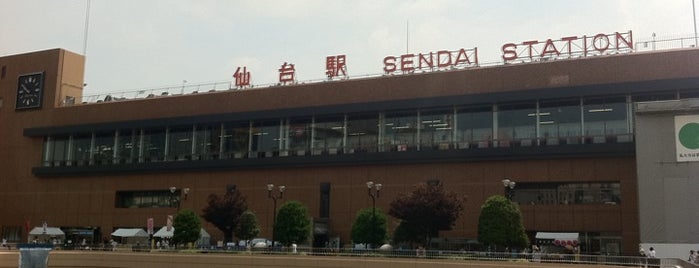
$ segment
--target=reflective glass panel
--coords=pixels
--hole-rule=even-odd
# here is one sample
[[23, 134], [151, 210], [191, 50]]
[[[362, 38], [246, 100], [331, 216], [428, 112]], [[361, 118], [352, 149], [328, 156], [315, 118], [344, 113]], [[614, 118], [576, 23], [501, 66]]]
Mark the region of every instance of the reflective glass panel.
[[140, 131], [135, 130], [131, 129], [118, 130], [117, 145], [117, 157], [119, 163], [132, 163], [137, 161], [139, 154], [139, 142], [140, 138], [139, 135]]
[[632, 133], [630, 132], [628, 120], [629, 117], [627, 108], [626, 97], [621, 97], [611, 98], [589, 99], [584, 100], [584, 134], [587, 138], [586, 143], [601, 143], [614, 140], [616, 135]]
[[179, 126], [170, 128], [169, 132], [168, 147], [168, 160], [174, 160], [178, 161], [185, 160], [191, 160], [193, 140], [193, 128], [190, 124], [190, 126]]
[[384, 120], [383, 129], [384, 129], [382, 143], [385, 151], [406, 151], [415, 149], [417, 144], [417, 130], [418, 126], [417, 121], [417, 111], [406, 111], [404, 112], [387, 113]]
[[165, 156], [165, 150], [166, 132], [164, 128], [158, 129], [150, 129], [144, 130], [143, 137], [143, 153], [144, 161], [146, 162], [163, 161]]
[[69, 141], [69, 135], [59, 135], [57, 136], [52, 136], [52, 141], [50, 145], [49, 152], [50, 156], [49, 158], [49, 162], [53, 161], [53, 166], [64, 166], [68, 157], [68, 153], [69, 149], [68, 147]]
[[521, 104], [510, 104], [500, 105], [497, 113], [498, 119], [498, 140], [503, 141], [507, 141], [536, 138], [536, 103], [523, 103]]
[[95, 164], [99, 165], [102, 164], [109, 164], [113, 163], [114, 154], [115, 132], [113, 131], [103, 131], [95, 133], [95, 141], [94, 154], [93, 156]]
[[72, 160], [78, 165], [87, 165], [90, 161], [90, 157], [92, 138], [92, 133], [79, 133], [77, 134], [73, 134], [72, 146], [71, 150], [72, 156], [71, 160]]
[[491, 106], [482, 106], [480, 107], [474, 107], [462, 108], [457, 110], [457, 122], [456, 126], [457, 128], [455, 140], [458, 148], [483, 147], [488, 147], [489, 144], [493, 137], [493, 114]]
[[339, 151], [344, 147], [343, 143], [344, 133], [344, 116], [339, 115], [337, 116], [333, 116], [316, 118], [314, 126], [315, 126], [314, 133], [314, 142], [313, 147], [323, 150], [327, 150], [332, 153]]
[[242, 122], [226, 123], [224, 126], [225, 130], [224, 133], [223, 144], [224, 150], [223, 148], [224, 155], [228, 158], [239, 158], [246, 157], [248, 153], [249, 148], [250, 136], [250, 126], [248, 121], [244, 121]]
[[539, 106], [539, 126], [540, 136], [548, 145], [575, 144], [579, 143], [579, 139], [582, 135], [582, 131], [581, 108], [579, 99], [572, 99], [570, 100], [542, 101]]
[[268, 121], [257, 121], [253, 122], [251, 130], [251, 151], [257, 153], [257, 157], [271, 157], [274, 153], [279, 151], [280, 147], [280, 120], [270, 120]]
[[426, 149], [430, 148], [435, 149], [447, 149], [451, 147], [454, 126], [453, 115], [454, 117], [453, 110], [437, 110], [433, 111], [425, 111], [420, 113], [420, 139], [421, 149]]
[[347, 121], [347, 148], [348, 152], [359, 152], [364, 151], [375, 152], [377, 147], [378, 139], [378, 126], [379, 122], [378, 117], [378, 113], [373, 114], [365, 114], [349, 115]]
[[196, 144], [195, 149], [195, 153], [196, 159], [217, 159], [220, 151], [220, 135], [221, 133], [219, 124], [215, 124], [213, 125], [202, 125], [196, 127], [195, 140]]
[[288, 125], [286, 143], [288, 145], [287, 149], [293, 152], [304, 152], [310, 149], [311, 140], [312, 136], [312, 118], [292, 118], [288, 120]]

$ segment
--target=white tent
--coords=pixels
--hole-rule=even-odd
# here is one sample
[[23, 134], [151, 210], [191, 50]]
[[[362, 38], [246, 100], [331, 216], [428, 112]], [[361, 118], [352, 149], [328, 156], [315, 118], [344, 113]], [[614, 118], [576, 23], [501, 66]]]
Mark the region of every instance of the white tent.
[[[162, 227], [153, 235], [154, 237], [165, 238], [170, 238], [173, 236], [175, 228], [173, 226], [169, 232], [167, 231], [167, 227]], [[211, 237], [209, 233], [207, 232], [202, 228], [200, 230], [200, 237], [196, 242], [197, 245], [209, 245]]]
[[120, 228], [116, 230], [110, 235], [121, 238], [120, 242], [123, 244], [136, 244], [140, 243], [147, 244], [148, 239], [149, 235], [141, 228]]
[[174, 227], [171, 227], [169, 232], [168, 230], [167, 232], [167, 228], [168, 227], [164, 226], [156, 232], [153, 236], [155, 237], [166, 238], [170, 238], [173, 236], [174, 232]]
[[196, 245], [201, 246], [209, 246], [211, 237], [209, 233], [207, 232], [202, 228], [200, 230], [200, 238], [196, 241]]
[[111, 234], [112, 236], [123, 237], [147, 237], [149, 236], [143, 229], [139, 228], [119, 228]]
[[60, 228], [56, 227], [34, 227], [28, 234], [28, 241], [32, 241], [36, 240], [41, 243], [44, 243], [56, 241], [59, 243], [65, 238], [65, 234]]
[[29, 233], [29, 235], [37, 235], [58, 236], [64, 236], [65, 234], [60, 228], [56, 227], [45, 227], [47, 228], [41, 227], [34, 227]]
[[535, 236], [535, 239], [547, 239], [554, 240], [569, 241], [567, 240], [574, 241], [578, 241], [579, 235], [579, 233], [565, 233], [545, 232], [537, 232]]

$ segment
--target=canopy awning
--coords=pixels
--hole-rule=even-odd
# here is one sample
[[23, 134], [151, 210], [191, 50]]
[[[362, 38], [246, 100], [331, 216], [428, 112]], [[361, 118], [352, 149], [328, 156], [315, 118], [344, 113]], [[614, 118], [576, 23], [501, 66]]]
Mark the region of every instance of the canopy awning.
[[29, 233], [29, 235], [39, 235], [60, 236], [64, 236], [65, 234], [60, 228], [56, 227], [45, 227], [47, 228], [41, 227], [34, 227]]
[[165, 226], [161, 228], [152, 236], [156, 237], [165, 238], [170, 238], [173, 236], [175, 227], [170, 227], [170, 231], [167, 231], [167, 227]]
[[[162, 227], [152, 236], [156, 237], [165, 238], [170, 238], [173, 236], [175, 228], [171, 226], [171, 229], [168, 233], [167, 228], [168, 227]], [[202, 228], [200, 230], [200, 238], [210, 238], [210, 234], [207, 232]]]
[[143, 229], [139, 228], [119, 228], [111, 234], [112, 236], [123, 237], [147, 237], [149, 236]]
[[209, 238], [211, 237], [209, 233], [205, 230], [202, 227], [200, 230], [200, 237], [203, 238]]
[[559, 240], [566, 241], [568, 240], [573, 241], [577, 241], [579, 238], [579, 233], [567, 233], [547, 232], [537, 232], [535, 236], [535, 239], [544, 239]]

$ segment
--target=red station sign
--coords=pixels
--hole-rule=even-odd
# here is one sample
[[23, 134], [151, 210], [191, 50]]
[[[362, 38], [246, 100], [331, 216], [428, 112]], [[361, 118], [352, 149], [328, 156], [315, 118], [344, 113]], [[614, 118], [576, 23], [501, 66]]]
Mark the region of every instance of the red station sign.
[[414, 54], [410, 53], [399, 56], [388, 56], [383, 59], [384, 67], [383, 69], [386, 74], [390, 74], [399, 70], [403, 73], [410, 73], [416, 71], [414, 70], [426, 69], [434, 70], [435, 68], [442, 69], [456, 67], [469, 67], [478, 66], [477, 48], [465, 49], [463, 48], [457, 51], [451, 51], [443, 50], [434, 52]]
[[578, 56], [584, 57], [598, 55], [602, 55], [609, 53], [629, 52], [633, 50], [633, 46], [632, 31], [625, 33], [604, 34], [600, 33], [593, 36], [588, 36], [584, 35], [581, 37], [575, 36], [563, 37], [557, 40], [548, 39], [544, 41], [535, 40], [522, 42], [518, 44], [512, 43], [507, 43], [502, 46], [502, 58], [505, 63], [520, 60], [527, 62], [541, 60], [568, 58]]
[[[557, 59], [562, 59], [632, 52], [633, 46], [632, 30], [624, 33], [616, 32], [612, 34], [605, 34], [601, 33], [590, 36], [569, 36], [554, 40], [553, 39], [524, 41], [520, 43], [505, 43], [501, 48], [503, 60], [505, 64], [512, 62], [528, 62]], [[392, 74], [398, 71], [404, 74], [412, 73], [417, 70], [441, 70], [459, 68], [478, 67], [478, 49], [474, 47], [469, 49], [463, 48], [454, 51], [442, 50], [434, 52], [413, 54], [409, 53], [398, 56], [388, 56], [383, 59], [383, 70], [385, 74]], [[325, 75], [330, 79], [341, 76], [347, 77], [346, 55], [326, 56]], [[293, 84], [296, 80], [294, 64], [285, 62], [279, 69], [279, 85]], [[234, 75], [236, 87], [241, 88], [250, 85], [250, 74], [245, 67], [238, 67]]]

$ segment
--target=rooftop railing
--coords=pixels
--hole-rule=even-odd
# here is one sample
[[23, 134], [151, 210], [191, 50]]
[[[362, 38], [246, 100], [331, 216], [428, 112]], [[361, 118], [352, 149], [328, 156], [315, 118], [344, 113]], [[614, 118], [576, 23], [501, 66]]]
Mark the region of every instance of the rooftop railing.
[[[321, 79], [299, 81], [289, 84], [283, 85], [279, 83], [273, 83], [259, 84], [241, 87], [236, 87], [233, 81], [226, 81], [208, 82], [193, 84], [187, 84], [157, 87], [115, 92], [85, 95], [80, 98], [82, 99], [68, 98], [62, 102], [62, 106], [71, 106], [81, 104], [100, 103], [139, 99], [144, 99], [164, 97], [207, 93], [232, 90], [247, 90], [276, 87], [290, 85], [306, 84], [327, 82], [345, 80], [350, 79], [350, 77], [345, 78]], [[634, 44], [634, 52], [640, 52], [687, 48], [691, 48], [696, 47], [699, 42], [699, 38], [692, 36], [681, 36], [657, 37], [654, 35], [649, 38], [637, 40]], [[351, 77], [351, 79], [365, 79], [386, 76], [388, 75], [381, 73], [379, 74], [366, 74]], [[493, 62], [481, 63], [474, 68], [505, 65], [505, 62]], [[461, 68], [453, 68], [439, 71], [446, 71], [473, 68], [475, 67], [465, 67]], [[557, 59], [542, 58], [540, 61], [557, 60]], [[430, 71], [416, 71], [413, 73], [432, 72]], [[574, 58], [574, 55], [568, 58]]]

